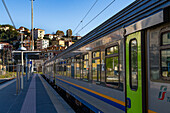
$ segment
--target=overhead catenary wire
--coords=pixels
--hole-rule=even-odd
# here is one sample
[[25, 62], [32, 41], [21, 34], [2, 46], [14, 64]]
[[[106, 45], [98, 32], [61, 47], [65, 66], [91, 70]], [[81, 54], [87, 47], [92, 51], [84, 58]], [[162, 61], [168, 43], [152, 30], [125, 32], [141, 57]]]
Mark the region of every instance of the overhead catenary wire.
[[94, 20], [101, 14], [110, 6], [116, 1], [114, 0], [108, 5], [99, 13], [92, 19], [84, 26], [75, 34], [77, 34], [81, 31], [87, 26]]
[[7, 12], [10, 19], [12, 23], [14, 28], [16, 29], [14, 22], [12, 19], [12, 18], [6, 5], [4, 0], [2, 0], [4, 6]]
[[95, 2], [86, 14], [77, 26], [74, 30], [73, 33], [77, 30], [77, 29], [87, 16], [90, 12], [94, 6], [95, 6], [98, 1], [98, 0], [95, 1]]

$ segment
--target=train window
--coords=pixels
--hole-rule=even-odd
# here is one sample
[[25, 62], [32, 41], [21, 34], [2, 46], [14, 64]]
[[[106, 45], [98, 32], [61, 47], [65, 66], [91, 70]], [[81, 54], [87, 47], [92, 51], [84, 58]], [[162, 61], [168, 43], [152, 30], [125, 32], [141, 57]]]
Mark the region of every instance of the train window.
[[83, 65], [83, 70], [82, 79], [86, 81], [88, 81], [89, 77], [89, 67], [88, 54], [87, 54], [82, 57], [84, 57], [83, 60], [84, 58]]
[[113, 54], [118, 53], [118, 46], [113, 46], [106, 49], [106, 55], [110, 55]]
[[130, 77], [129, 75], [130, 79], [129, 77], [130, 81], [130, 86], [132, 90], [137, 90], [138, 84], [138, 61], [137, 54], [138, 56], [137, 51], [138, 53], [137, 48], [138, 50], [137, 45], [138, 47], [137, 42], [137, 40], [135, 39], [133, 39], [131, 40], [129, 46], [130, 44], [129, 57], [129, 63], [130, 67], [129, 65]]
[[100, 76], [101, 78], [100, 74], [101, 76], [100, 71], [100, 59], [93, 59], [92, 62], [92, 74], [93, 78], [92, 79], [97, 82], [100, 82], [100, 78], [101, 80]]
[[162, 44], [160, 45], [169, 45], [170, 43], [170, 32], [166, 32], [168, 33], [164, 33], [162, 36], [162, 42], [161, 40]]
[[62, 67], [63, 63], [64, 62], [59, 62], [59, 75], [63, 75], [63, 65]]
[[96, 51], [92, 53], [93, 57], [92, 62], [92, 77], [93, 81], [100, 82], [101, 81], [101, 77], [100, 66], [100, 51]]
[[59, 67], [58, 63], [56, 64], [57, 70], [56, 68], [57, 74], [58, 76], [59, 74]]
[[76, 59], [73, 57], [71, 61], [71, 78], [75, 78], [76, 76]]
[[81, 57], [79, 56], [80, 57], [76, 57], [76, 78], [78, 79], [82, 78], [80, 77], [81, 75]]
[[[152, 31], [151, 30], [150, 37], [150, 68], [151, 80], [157, 82], [162, 82], [169, 81], [170, 79], [170, 31], [168, 32], [166, 31], [161, 34], [162, 35], [159, 35], [160, 31], [159, 30], [155, 31], [156, 30]], [[160, 37], [158, 36], [162, 36]], [[160, 39], [162, 40], [159, 40]]]
[[70, 77], [71, 77], [71, 65], [69, 63], [67, 66], [67, 76]]
[[[161, 74], [161, 78], [164, 80], [170, 80], [170, 48], [169, 47], [165, 49], [161, 49], [160, 54], [161, 55], [160, 57], [161, 63], [161, 67], [160, 65], [161, 68], [161, 72], [160, 70]], [[170, 32], [165, 32], [167, 33], [162, 34], [161, 40], [162, 38], [162, 44], [160, 45], [164, 46], [162, 45], [166, 45], [170, 44]]]
[[71, 62], [70, 58], [67, 62], [67, 70], [66, 68], [67, 72], [66, 70], [67, 76], [67, 77], [71, 77]]
[[106, 84], [107, 86], [111, 86], [115, 87], [114, 86], [118, 87], [120, 82], [119, 63], [119, 57], [118, 50], [118, 46], [116, 45], [117, 46], [110, 47], [106, 49]]
[[63, 71], [64, 75], [65, 77], [66, 75], [66, 62], [65, 60], [63, 65], [64, 71], [63, 69], [64, 73]]
[[168, 78], [169, 77], [170, 79], [170, 49], [166, 49], [168, 50], [161, 50], [161, 74], [163, 78]]
[[97, 51], [92, 53], [93, 54], [93, 58], [100, 57], [100, 51]]
[[81, 61], [81, 57], [77, 57], [76, 60], [76, 62], [80, 62]]
[[87, 53], [85, 56], [84, 54], [84, 60], [88, 60], [88, 56], [89, 57]]
[[60, 63], [59, 68], [59, 75], [62, 75], [62, 65]]

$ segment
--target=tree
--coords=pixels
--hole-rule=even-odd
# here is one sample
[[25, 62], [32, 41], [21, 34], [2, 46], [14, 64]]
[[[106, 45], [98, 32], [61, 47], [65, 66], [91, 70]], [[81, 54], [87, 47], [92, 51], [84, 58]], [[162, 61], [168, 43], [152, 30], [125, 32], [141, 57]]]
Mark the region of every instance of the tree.
[[14, 27], [10, 25], [1, 25], [0, 27], [9, 27], [8, 31], [7, 29], [6, 31], [2, 29], [1, 31], [0, 29], [0, 41], [8, 42], [8, 43], [13, 44], [9, 42], [11, 42], [11, 41], [16, 40], [19, 33], [15, 30], [14, 31]]
[[69, 37], [73, 36], [72, 35], [72, 30], [70, 29], [69, 28], [66, 32], [66, 36]]
[[57, 30], [56, 35], [60, 36], [64, 36], [64, 32], [59, 30]]

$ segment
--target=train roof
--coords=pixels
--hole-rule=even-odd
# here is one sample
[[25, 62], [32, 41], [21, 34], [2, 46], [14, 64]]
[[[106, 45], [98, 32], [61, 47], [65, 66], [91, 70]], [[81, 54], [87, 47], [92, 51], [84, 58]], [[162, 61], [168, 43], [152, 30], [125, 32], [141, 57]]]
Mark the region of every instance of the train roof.
[[85, 45], [92, 42], [93, 41], [98, 39], [109, 34], [110, 33], [117, 30], [128, 26], [138, 21], [148, 17], [164, 9], [165, 8], [170, 6], [170, 1], [168, 0], [137, 0], [132, 3], [116, 14], [94, 29], [94, 30], [91, 31], [84, 36], [83, 35], [82, 39], [81, 39], [58, 55], [56, 58], [60, 57], [67, 53]]

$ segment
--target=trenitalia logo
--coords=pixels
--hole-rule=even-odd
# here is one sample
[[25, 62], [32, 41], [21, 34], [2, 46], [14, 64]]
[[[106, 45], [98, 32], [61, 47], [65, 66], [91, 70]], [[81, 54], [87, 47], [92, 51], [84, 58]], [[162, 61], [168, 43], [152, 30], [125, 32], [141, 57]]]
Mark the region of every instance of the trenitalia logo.
[[167, 86], [162, 86], [161, 85], [159, 94], [158, 99], [160, 100], [164, 100], [166, 94], [167, 88]]

